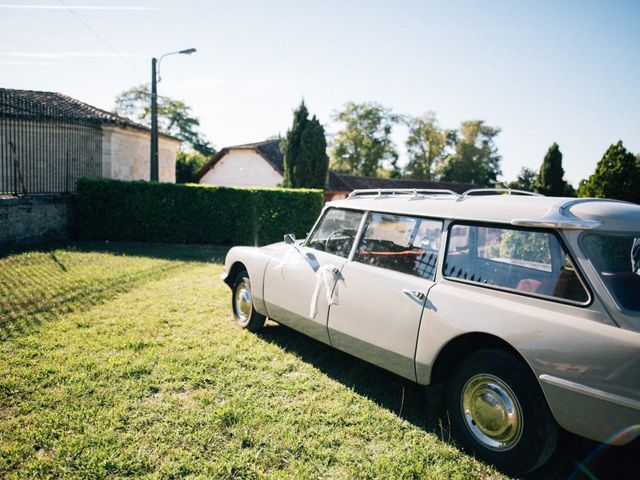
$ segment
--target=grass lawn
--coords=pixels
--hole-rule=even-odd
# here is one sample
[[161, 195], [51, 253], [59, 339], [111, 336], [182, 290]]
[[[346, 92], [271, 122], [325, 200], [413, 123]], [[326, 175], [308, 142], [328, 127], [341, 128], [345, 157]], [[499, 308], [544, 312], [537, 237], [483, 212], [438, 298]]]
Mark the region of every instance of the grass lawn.
[[215, 247], [82, 243], [3, 256], [0, 261], [0, 478], [52, 477], [101, 478], [144, 476], [155, 478], [197, 477], [206, 478], [502, 478], [500, 474], [440, 440], [429, 420], [421, 388], [271, 322], [257, 335], [236, 328], [231, 316], [228, 289], [219, 278], [225, 249]]

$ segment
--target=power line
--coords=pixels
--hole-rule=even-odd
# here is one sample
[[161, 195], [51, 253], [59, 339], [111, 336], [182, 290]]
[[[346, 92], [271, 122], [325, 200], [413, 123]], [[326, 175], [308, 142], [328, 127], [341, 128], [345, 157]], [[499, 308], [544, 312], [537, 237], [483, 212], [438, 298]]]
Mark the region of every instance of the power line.
[[68, 10], [70, 14], [74, 17], [88, 30], [94, 35], [110, 50], [125, 64], [139, 74], [143, 74], [135, 65], [130, 63], [101, 35], [95, 30], [86, 22], [74, 12], [72, 8], [65, 4], [62, 0], [57, 0], [64, 8]]

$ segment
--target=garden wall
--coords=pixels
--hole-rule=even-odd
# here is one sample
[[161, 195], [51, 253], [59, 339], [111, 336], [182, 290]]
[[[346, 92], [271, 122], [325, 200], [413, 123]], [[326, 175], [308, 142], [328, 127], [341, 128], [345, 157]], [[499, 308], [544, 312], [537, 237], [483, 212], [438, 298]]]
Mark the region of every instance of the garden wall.
[[17, 245], [34, 243], [64, 241], [69, 239], [73, 223], [73, 198], [69, 195], [57, 195], [44, 195], [0, 198], [0, 248], [12, 247]]
[[208, 243], [238, 245], [261, 245], [281, 241], [284, 233], [294, 233], [300, 237], [304, 237], [315, 221], [323, 205], [322, 190], [239, 188], [159, 183], [80, 179], [78, 183], [77, 220], [76, 228], [80, 239], [92, 240], [137, 241], [183, 243]]

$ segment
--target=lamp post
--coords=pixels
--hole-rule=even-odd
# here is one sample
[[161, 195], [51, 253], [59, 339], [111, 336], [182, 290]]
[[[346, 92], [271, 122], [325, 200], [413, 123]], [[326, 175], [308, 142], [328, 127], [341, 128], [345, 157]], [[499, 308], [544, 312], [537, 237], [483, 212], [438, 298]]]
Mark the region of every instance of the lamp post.
[[183, 50], [164, 54], [157, 59], [152, 57], [152, 72], [151, 95], [151, 134], [150, 157], [150, 181], [159, 181], [158, 148], [158, 134], [157, 111], [157, 82], [161, 81], [160, 72], [160, 62], [164, 57], [177, 54], [191, 54], [196, 52], [195, 47]]

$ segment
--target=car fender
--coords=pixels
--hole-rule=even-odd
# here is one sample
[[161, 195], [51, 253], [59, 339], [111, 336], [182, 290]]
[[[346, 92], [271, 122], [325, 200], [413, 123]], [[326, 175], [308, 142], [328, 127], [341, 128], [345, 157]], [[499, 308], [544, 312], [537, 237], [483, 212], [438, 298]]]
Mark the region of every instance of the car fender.
[[284, 256], [290, 247], [282, 242], [262, 247], [256, 247], [240, 246], [231, 248], [225, 257], [224, 272], [221, 277], [231, 288], [235, 276], [242, 266], [247, 270], [251, 283], [251, 287], [254, 307], [259, 314], [267, 315], [266, 305], [264, 299], [264, 283], [265, 271], [270, 262], [278, 259]]

